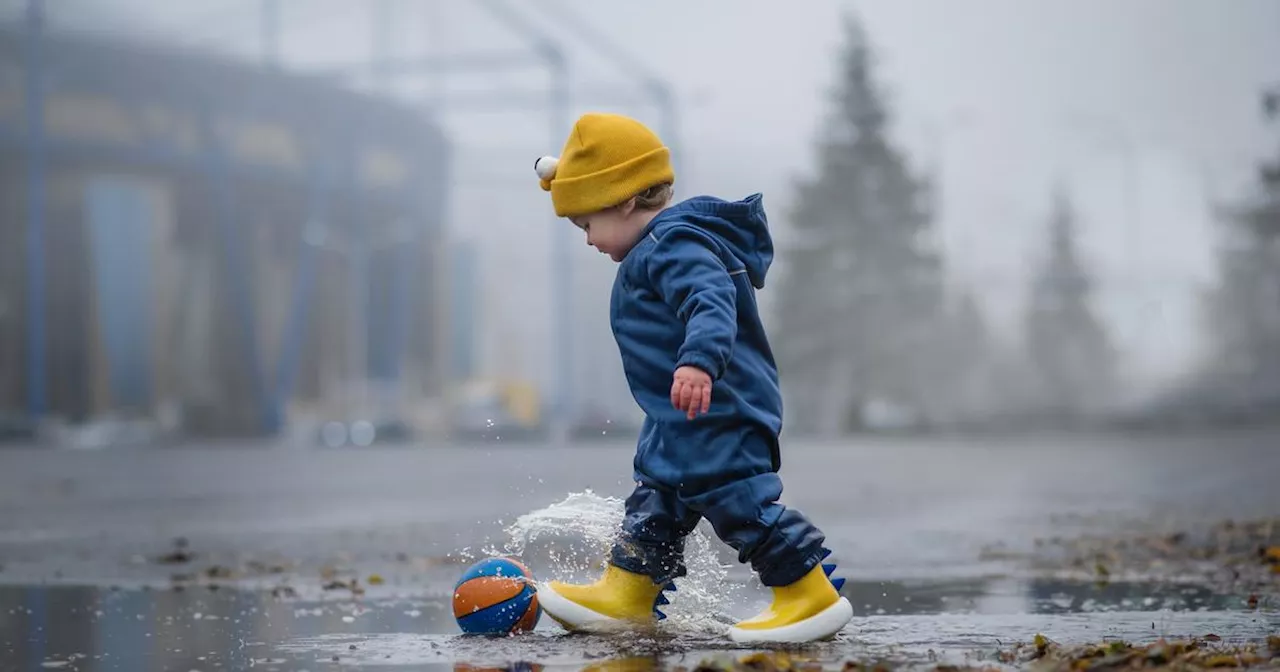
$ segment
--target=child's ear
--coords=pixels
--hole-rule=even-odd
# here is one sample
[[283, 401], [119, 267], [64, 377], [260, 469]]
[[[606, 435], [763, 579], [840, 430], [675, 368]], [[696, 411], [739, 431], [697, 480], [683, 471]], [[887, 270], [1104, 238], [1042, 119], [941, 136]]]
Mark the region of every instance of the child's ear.
[[624, 217], [628, 216], [636, 209], [637, 201], [635, 197], [633, 197], [617, 206], [620, 214]]

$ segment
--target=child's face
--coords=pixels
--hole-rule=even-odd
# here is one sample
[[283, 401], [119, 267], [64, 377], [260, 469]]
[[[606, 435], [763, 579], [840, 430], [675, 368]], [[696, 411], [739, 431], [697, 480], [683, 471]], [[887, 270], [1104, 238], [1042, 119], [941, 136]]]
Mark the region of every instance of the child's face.
[[635, 208], [634, 200], [627, 203], [587, 215], [570, 218], [574, 225], [583, 230], [586, 235], [586, 243], [607, 255], [615, 262], [620, 262], [635, 244], [646, 223], [643, 213]]

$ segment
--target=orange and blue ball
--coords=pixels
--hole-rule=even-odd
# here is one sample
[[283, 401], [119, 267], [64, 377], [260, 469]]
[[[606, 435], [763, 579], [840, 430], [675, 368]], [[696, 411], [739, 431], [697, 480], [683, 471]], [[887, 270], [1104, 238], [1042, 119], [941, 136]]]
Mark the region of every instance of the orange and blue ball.
[[526, 566], [512, 558], [490, 557], [475, 563], [458, 580], [453, 593], [452, 602], [455, 619], [464, 633], [497, 636], [512, 635], [532, 631], [541, 617], [533, 576]]

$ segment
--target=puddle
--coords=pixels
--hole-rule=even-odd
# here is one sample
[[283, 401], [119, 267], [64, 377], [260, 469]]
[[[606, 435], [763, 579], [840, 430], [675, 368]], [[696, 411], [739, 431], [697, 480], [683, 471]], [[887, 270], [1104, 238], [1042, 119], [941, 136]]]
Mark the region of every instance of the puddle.
[[[501, 639], [461, 636], [446, 602], [440, 598], [378, 597], [321, 601], [277, 598], [266, 592], [227, 589], [145, 590], [66, 586], [0, 587], [0, 653], [11, 669], [138, 670], [303, 670], [389, 667], [417, 670], [501, 668], [515, 664], [568, 669], [696, 666], [703, 659], [746, 653], [707, 630], [677, 626], [650, 635], [609, 638], [566, 635], [546, 617], [530, 635]], [[835, 641], [795, 649], [793, 655], [837, 666], [848, 660], [890, 659], [903, 662], [972, 661], [1042, 633], [1063, 644], [1117, 638], [1140, 643], [1158, 638], [1216, 635], [1228, 642], [1258, 641], [1280, 630], [1280, 615], [1271, 604], [1249, 610], [1240, 596], [1217, 594], [1201, 588], [1115, 583], [1104, 586], [1060, 580], [981, 579], [944, 582], [850, 582], [842, 590], [855, 606], [856, 618]]]

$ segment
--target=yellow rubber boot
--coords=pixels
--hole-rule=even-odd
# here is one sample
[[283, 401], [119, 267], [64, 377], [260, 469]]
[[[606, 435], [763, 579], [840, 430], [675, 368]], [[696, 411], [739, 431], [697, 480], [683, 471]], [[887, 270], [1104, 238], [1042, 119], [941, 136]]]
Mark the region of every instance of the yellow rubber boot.
[[664, 588], [645, 575], [633, 573], [608, 563], [602, 577], [593, 583], [577, 585], [554, 581], [538, 586], [538, 601], [545, 613], [570, 631], [596, 629], [629, 624], [650, 623], [663, 616], [655, 607], [667, 603], [661, 594]]
[[733, 641], [741, 643], [801, 643], [831, 638], [852, 619], [852, 608], [847, 599], [841, 596], [827, 575], [824, 566], [818, 565], [800, 579], [788, 586], [772, 587], [773, 597], [772, 603], [758, 615], [738, 623], [730, 629], [729, 636]]

